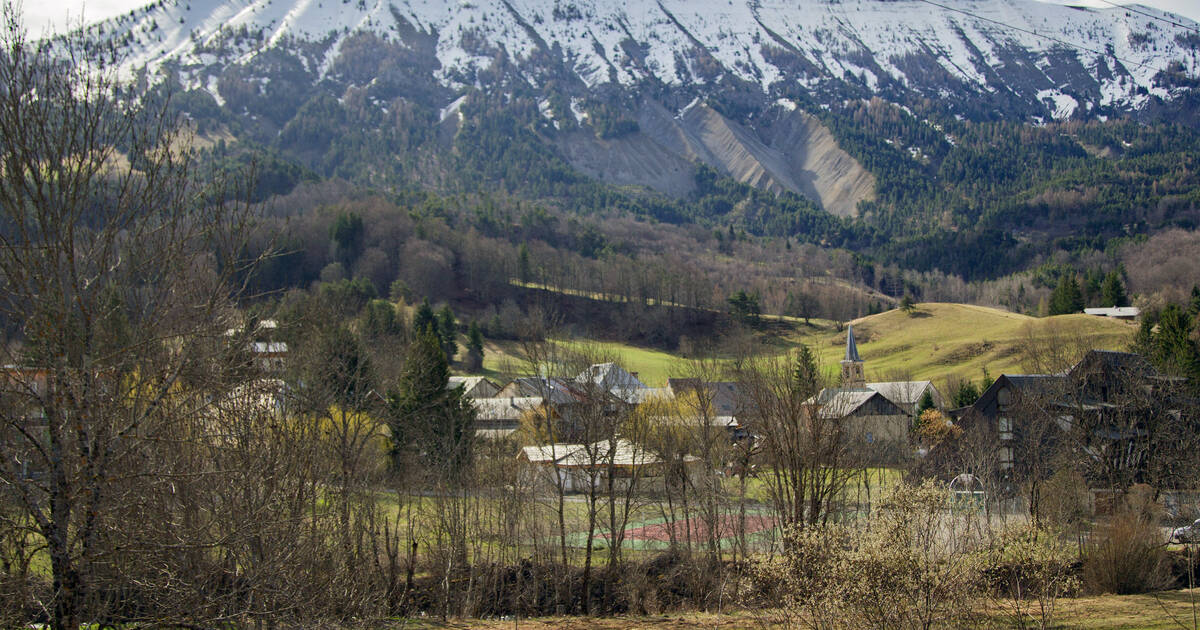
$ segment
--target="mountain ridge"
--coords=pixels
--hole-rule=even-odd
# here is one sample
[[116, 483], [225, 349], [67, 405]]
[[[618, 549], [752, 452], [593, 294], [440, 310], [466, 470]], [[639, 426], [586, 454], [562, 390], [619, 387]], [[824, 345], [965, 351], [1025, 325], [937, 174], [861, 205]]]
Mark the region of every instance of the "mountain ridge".
[[[1148, 8], [1137, 12], [1066, 7], [1027, 0], [961, 0], [947, 5], [924, 0], [823, 0], [805, 3], [664, 0], [642, 6], [611, 0], [391, 0], [194, 0], [162, 0], [143, 9], [87, 28], [84, 32], [116, 42], [123, 56], [122, 68], [177, 66], [182, 84], [209, 90], [214, 68], [247, 62], [271, 49], [312, 47], [298, 56], [316, 81], [325, 80], [342, 43], [356, 32], [368, 32], [437, 58], [436, 80], [453, 91], [476, 85], [475, 74], [494, 67], [497, 52], [519, 62], [523, 77], [537, 88], [543, 83], [530, 62], [543, 55], [567, 68], [569, 78], [587, 89], [652, 81], [667, 85], [714, 84], [724, 74], [759, 87], [767, 95], [780, 83], [818, 93], [828, 83], [856, 82], [876, 94], [913, 92], [927, 98], [950, 97], [963, 90], [997, 96], [1008, 90], [1033, 118], [1060, 119], [1108, 108], [1120, 111], [1142, 110], [1153, 97], [1168, 101], [1179, 88], [1161, 84], [1155, 77], [1174, 63], [1194, 77], [1198, 68], [1195, 22]], [[249, 46], [234, 46], [221, 55], [214, 52], [243, 28], [254, 37]]]

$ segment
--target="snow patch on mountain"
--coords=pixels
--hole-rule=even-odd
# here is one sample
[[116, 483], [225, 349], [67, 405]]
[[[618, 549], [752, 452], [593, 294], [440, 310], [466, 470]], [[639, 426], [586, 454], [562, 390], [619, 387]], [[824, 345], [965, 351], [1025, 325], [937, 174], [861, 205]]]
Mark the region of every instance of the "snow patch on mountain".
[[[452, 88], [463, 71], [490, 68], [500, 51], [518, 62], [536, 54], [560, 54], [582, 83], [590, 88], [610, 82], [630, 85], [651, 77], [668, 85], [707, 85], [728, 73], [769, 90], [783, 82], [811, 88], [827, 78], [855, 80], [875, 92], [889, 85], [914, 87], [912, 59], [931, 58], [947, 75], [988, 94], [1005, 88], [996, 77], [1020, 69], [1044, 76], [1046, 85], [1060, 85], [1052, 76], [1066, 57], [1091, 70], [1100, 90], [1099, 103], [1084, 103], [1041, 85], [1029, 90], [1027, 96], [1052, 103], [1050, 114], [1063, 119], [1090, 105], [1140, 107], [1152, 96], [1171, 98], [1170, 91], [1156, 84], [1156, 75], [1176, 63], [1188, 77], [1200, 77], [1200, 60], [1185, 38], [1198, 26], [1189, 19], [1144, 7], [1138, 10], [1073, 8], [1027, 0], [946, 0], [948, 10], [915, 0], [818, 0], [800, 3], [780, 0], [662, 0], [635, 3], [617, 0], [162, 0], [146, 8], [87, 28], [86, 35], [116, 42], [125, 55], [124, 70], [131, 75], [135, 68], [157, 69], [170, 61], [185, 69], [244, 63], [269, 50], [307, 42], [328, 42], [328, 48], [316, 74], [323, 79], [347, 36], [365, 31], [404, 46], [407, 25], [434, 36], [439, 80]], [[1031, 69], [1013, 54], [1023, 50], [1037, 58]], [[1156, 16], [1183, 24], [1182, 28], [1160, 20]]]

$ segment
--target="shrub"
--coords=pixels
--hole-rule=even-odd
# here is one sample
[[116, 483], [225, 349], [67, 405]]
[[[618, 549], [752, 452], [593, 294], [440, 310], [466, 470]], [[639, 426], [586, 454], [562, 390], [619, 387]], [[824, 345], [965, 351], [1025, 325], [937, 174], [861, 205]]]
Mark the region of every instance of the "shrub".
[[1099, 593], [1131, 594], [1161, 590], [1170, 587], [1173, 581], [1165, 561], [1165, 548], [1162, 534], [1158, 526], [1160, 508], [1152, 499], [1148, 488], [1141, 486], [1132, 488], [1108, 520], [1100, 526], [1089, 545], [1083, 571], [1084, 583], [1089, 591]]
[[960, 526], [965, 522], [950, 512], [947, 492], [930, 481], [918, 487], [900, 483], [871, 514], [869, 528], [832, 525], [806, 528], [790, 532], [782, 556], [759, 564], [759, 582], [776, 582], [780, 587], [783, 613], [789, 623], [808, 628], [846, 627], [925, 628], [962, 623], [968, 616], [980, 582], [976, 540]]
[[1005, 530], [985, 554], [987, 568], [984, 572], [985, 581], [991, 594], [1011, 616], [1014, 626], [1023, 628], [1029, 625], [1043, 629], [1051, 627], [1057, 598], [1077, 593], [1080, 585], [1075, 555], [1067, 542], [1056, 532], [1025, 524]]

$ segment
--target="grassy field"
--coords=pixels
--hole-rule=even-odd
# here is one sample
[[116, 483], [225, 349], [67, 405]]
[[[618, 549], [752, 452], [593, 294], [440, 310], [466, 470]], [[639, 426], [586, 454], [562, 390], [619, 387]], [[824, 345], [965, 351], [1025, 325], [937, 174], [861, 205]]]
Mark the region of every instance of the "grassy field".
[[[921, 304], [913, 318], [898, 309], [852, 321], [868, 379], [882, 381], [901, 376], [908, 378], [940, 381], [950, 375], [977, 380], [985, 367], [993, 377], [1003, 373], [1021, 373], [1026, 371], [1022, 364], [1021, 348], [1032, 337], [1054, 336], [1080, 340], [1088, 347], [1113, 350], [1126, 348], [1136, 330], [1136, 324], [1080, 314], [1036, 318], [991, 308], [960, 304], [931, 303]], [[826, 366], [835, 367], [844, 354], [845, 333], [825, 330], [796, 334], [793, 341], [806, 343], [815, 349]]]
[[[1192, 628], [1192, 596], [1200, 600], [1200, 592], [1193, 591], [1171, 591], [1157, 594], [1120, 596], [1108, 595], [1059, 600], [1055, 623], [1057, 628], [1088, 630], [1159, 630]], [[689, 613], [642, 617], [583, 618], [579, 617], [560, 617], [514, 620], [464, 620], [444, 623], [426, 620], [408, 622], [405, 626], [417, 628], [475, 628], [497, 630], [515, 628], [540, 629], [559, 628], [577, 630], [628, 630], [651, 629], [671, 630], [689, 628], [784, 628], [778, 617], [769, 611], [756, 612], [736, 611], [729, 614]], [[1012, 627], [1011, 621], [986, 609], [990, 623], [961, 625], [962, 628]]]
[[[897, 309], [853, 321], [859, 351], [865, 361], [867, 380], [930, 379], [940, 385], [948, 376], [979, 381], [985, 368], [994, 377], [1001, 373], [1024, 373], [1021, 348], [1032, 337], [1056, 336], [1081, 341], [1085, 346], [1103, 349], [1125, 349], [1136, 330], [1136, 324], [1081, 314], [1036, 318], [985, 307], [958, 304], [932, 303], [920, 304], [913, 317]], [[827, 322], [814, 321], [810, 327], [790, 320], [757, 335], [765, 353], [789, 352], [802, 343], [814, 349], [826, 370], [834, 373], [843, 354], [846, 334]], [[559, 342], [576, 348], [583, 343], [622, 364], [628, 370], [638, 372], [642, 381], [652, 386], [662, 386], [668, 376], [684, 374], [687, 369], [682, 358], [664, 351], [610, 342]], [[515, 342], [488, 342], [485, 355], [484, 374], [503, 381], [513, 367], [522, 367], [521, 354]]]

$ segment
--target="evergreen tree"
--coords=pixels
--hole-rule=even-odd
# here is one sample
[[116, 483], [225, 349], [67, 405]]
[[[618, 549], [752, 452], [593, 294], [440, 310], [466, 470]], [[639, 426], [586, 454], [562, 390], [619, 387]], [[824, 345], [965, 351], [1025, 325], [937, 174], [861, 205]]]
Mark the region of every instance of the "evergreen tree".
[[454, 314], [449, 305], [444, 305], [439, 311], [437, 315], [437, 330], [445, 353], [448, 361], [452, 361], [458, 350], [456, 341], [457, 331], [457, 323]]
[[729, 312], [744, 323], [753, 325], [758, 322], [761, 311], [760, 300], [758, 294], [747, 294], [744, 290], [740, 290], [728, 298]]
[[325, 401], [321, 404], [339, 405], [346, 409], [359, 410], [367, 404], [367, 396], [373, 386], [373, 374], [369, 360], [355, 335], [345, 326], [339, 325], [318, 333], [315, 350], [304, 366], [305, 382], [318, 395], [316, 400]]
[[1104, 294], [1103, 284], [1107, 281], [1107, 276], [1101, 272], [1099, 268], [1089, 268], [1084, 275], [1084, 281], [1082, 289], [1084, 300], [1084, 305], [1089, 306], [1103, 306]]
[[484, 341], [482, 332], [477, 322], [472, 321], [468, 330], [468, 353], [467, 357], [468, 369], [472, 371], [477, 371], [482, 368], [484, 353]]
[[393, 438], [393, 457], [397, 466], [404, 466], [406, 458], [420, 458], [428, 472], [455, 485], [464, 481], [472, 465], [475, 411], [459, 388], [448, 389], [449, 367], [440, 339], [432, 329], [426, 328], [409, 347], [407, 359], [398, 381], [398, 388], [390, 393], [388, 401], [389, 417]]
[[1124, 288], [1119, 272], [1115, 270], [1110, 272], [1105, 276], [1101, 290], [1101, 298], [1100, 305], [1107, 307], [1120, 307], [1129, 305], [1129, 301]]
[[364, 338], [374, 338], [396, 336], [403, 334], [403, 325], [394, 305], [386, 300], [376, 299], [368, 302], [364, 310], [363, 321], [361, 331]]
[[807, 345], [801, 344], [799, 349], [795, 367], [793, 371], [793, 384], [797, 395], [807, 399], [819, 390], [820, 377], [814, 354]]
[[1194, 285], [1192, 289], [1187, 313], [1194, 319], [1200, 316], [1200, 286]]
[[1159, 313], [1156, 311], [1146, 311], [1141, 316], [1138, 331], [1136, 332], [1133, 340], [1130, 345], [1130, 351], [1141, 355], [1151, 361], [1155, 361], [1154, 333], [1154, 329], [1158, 322]]
[[936, 408], [931, 392], [927, 389], [922, 396], [919, 402], [917, 412], [918, 417], [927, 410]]
[[361, 216], [354, 213], [340, 213], [330, 227], [330, 236], [333, 244], [334, 256], [348, 267], [360, 256], [363, 247], [364, 225]]
[[1154, 333], [1153, 356], [1157, 365], [1164, 371], [1170, 374], [1187, 377], [1195, 381], [1200, 378], [1200, 350], [1191, 338], [1192, 320], [1182, 308], [1175, 304], [1168, 304], [1160, 314], [1157, 332]]
[[415, 311], [413, 316], [412, 329], [415, 336], [419, 336], [427, 330], [437, 330], [437, 322], [428, 298], [424, 298]]
[[529, 282], [532, 276], [529, 248], [523, 243], [518, 246], [518, 258], [517, 262], [518, 270], [518, 278], [523, 282]]
[[969, 406], [973, 404], [978, 400], [980, 393], [976, 385], [970, 381], [962, 381], [959, 385], [954, 395], [954, 404], [956, 408]]
[[1083, 298], [1078, 281], [1074, 273], [1066, 273], [1060, 279], [1058, 284], [1052, 293], [1048, 307], [1050, 315], [1057, 315], [1075, 313], [1082, 311], [1084, 304]]

